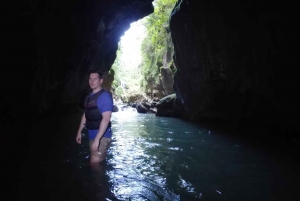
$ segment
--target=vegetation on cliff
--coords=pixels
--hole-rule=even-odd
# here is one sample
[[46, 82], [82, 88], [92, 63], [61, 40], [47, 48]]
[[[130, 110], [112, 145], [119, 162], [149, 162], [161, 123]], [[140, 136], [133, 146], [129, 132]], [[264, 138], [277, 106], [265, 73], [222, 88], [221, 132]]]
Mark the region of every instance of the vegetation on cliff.
[[134, 94], [148, 93], [150, 83], [160, 84], [160, 69], [163, 65], [163, 55], [169, 52], [173, 52], [173, 45], [171, 39], [169, 27], [169, 18], [172, 10], [177, 0], [156, 0], [154, 3], [154, 13], [142, 19], [140, 25], [145, 27], [145, 35], [136, 40], [142, 39], [140, 47], [141, 54], [136, 56], [141, 57], [141, 63], [137, 66], [131, 65], [129, 68], [122, 59], [122, 56], [125, 52], [124, 45], [121, 40], [114, 65], [112, 67], [115, 73], [114, 80], [112, 87], [116, 96], [125, 99]]
[[171, 12], [177, 0], [158, 0], [154, 2], [155, 4], [155, 8], [154, 13], [150, 15], [143, 19], [143, 21], [147, 31], [147, 34], [142, 43], [142, 48], [141, 46], [142, 54], [142, 61], [140, 65], [141, 71], [144, 77], [143, 81], [141, 85], [146, 92], [148, 88], [148, 83], [155, 82], [153, 83], [159, 84], [160, 80], [160, 69], [163, 65], [163, 55], [167, 52], [173, 52], [173, 46], [170, 33], [169, 26], [169, 20]]

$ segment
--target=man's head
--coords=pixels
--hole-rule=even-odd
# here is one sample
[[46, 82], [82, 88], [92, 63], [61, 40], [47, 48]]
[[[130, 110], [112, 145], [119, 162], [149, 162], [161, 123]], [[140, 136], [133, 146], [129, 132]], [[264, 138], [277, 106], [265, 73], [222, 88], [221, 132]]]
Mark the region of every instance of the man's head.
[[89, 84], [92, 90], [94, 90], [101, 89], [102, 87], [103, 77], [101, 76], [103, 76], [102, 72], [101, 72], [98, 70], [91, 70], [89, 73]]

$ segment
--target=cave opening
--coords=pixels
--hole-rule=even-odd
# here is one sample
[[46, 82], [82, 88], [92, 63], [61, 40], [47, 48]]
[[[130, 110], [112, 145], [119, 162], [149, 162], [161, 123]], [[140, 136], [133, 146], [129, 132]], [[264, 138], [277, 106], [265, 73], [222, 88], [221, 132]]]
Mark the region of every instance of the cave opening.
[[[162, 175], [175, 176], [170, 179], [156, 178], [158, 182], [169, 184], [184, 200], [203, 199], [218, 200], [226, 197], [230, 200], [241, 199], [234, 196], [244, 196], [245, 200], [259, 200], [261, 195], [267, 196], [263, 200], [284, 200], [299, 196], [296, 189], [299, 185], [299, 101], [298, 91], [300, 86], [298, 76], [300, 38], [299, 23], [299, 8], [295, 1], [289, 0], [285, 3], [273, 1], [262, 2], [231, 0], [227, 1], [213, 0], [180, 0], [174, 10], [170, 24], [171, 36], [175, 50], [170, 49], [162, 56], [152, 48], [148, 48], [148, 61], [144, 67], [147, 73], [142, 75], [145, 79], [143, 92], [161, 97], [169, 94], [174, 95], [165, 99], [166, 106], [160, 115], [168, 117], [178, 117], [225, 131], [224, 135], [237, 137], [272, 155], [272, 159], [248, 157], [239, 152], [245, 148], [240, 144], [223, 143], [219, 141], [209, 143], [207, 139], [216, 136], [214, 131], [183, 130], [182, 121], [176, 119], [170, 124], [166, 118], [146, 119], [152, 126], [161, 124], [160, 131], [166, 131], [159, 136], [153, 137], [145, 134], [159, 134], [143, 124], [138, 124], [142, 117], [135, 122], [133, 134], [145, 129], [140, 136], [132, 136], [130, 143], [144, 143], [145, 152], [153, 154], [138, 167], [148, 177], [149, 172], [160, 168]], [[13, 173], [12, 177], [7, 176], [7, 186], [12, 188], [7, 192], [20, 198], [32, 197], [32, 189], [38, 189], [43, 195], [44, 200], [57, 198], [87, 200], [74, 193], [79, 193], [83, 183], [72, 180], [68, 183], [71, 174], [82, 171], [72, 168], [68, 160], [61, 160], [80, 152], [74, 141], [80, 108], [78, 107], [79, 97], [88, 90], [86, 75], [89, 70], [94, 68], [109, 72], [115, 59], [119, 39], [129, 27], [131, 23], [147, 16], [153, 12], [152, 0], [89, 0], [67, 1], [45, 0], [46, 1], [24, 0], [17, 6], [11, 1], [3, 30], [8, 31], [4, 40], [5, 64], [1, 66], [0, 120], [0, 148], [4, 158], [3, 167]], [[132, 163], [126, 159], [137, 155], [134, 153], [121, 159], [115, 168], [116, 172]], [[116, 148], [122, 154], [122, 145], [129, 136], [120, 128], [122, 140], [115, 140], [120, 143]], [[250, 170], [247, 178], [238, 176], [235, 170]], [[174, 75], [174, 80], [154, 80], [165, 74]], [[178, 174], [178, 171], [195, 170], [194, 174]], [[154, 84], [166, 82], [168, 87], [159, 88]], [[274, 174], [276, 163], [280, 161], [279, 174]], [[129, 116], [123, 116], [124, 126], [128, 126]], [[128, 182], [128, 173], [118, 176]], [[241, 165], [235, 160], [238, 156], [245, 163]], [[272, 166], [262, 166], [271, 161], [275, 161]], [[108, 90], [114, 79], [108, 79]], [[70, 176], [67, 180], [61, 179], [61, 175]], [[176, 141], [173, 136], [181, 131]], [[155, 164], [156, 157], [163, 158]], [[163, 140], [161, 145], [154, 140]], [[257, 191], [247, 187], [258, 187]], [[186, 157], [179, 157], [186, 151]], [[166, 123], [171, 127], [166, 130]], [[219, 172], [222, 167], [229, 167]], [[261, 173], [256, 175], [254, 169]], [[157, 124], [152, 122], [162, 120]], [[144, 161], [142, 157], [136, 160]], [[170, 153], [175, 155], [163, 155]]]
[[129, 28], [120, 39], [118, 47], [117, 56], [111, 69], [114, 75], [114, 81], [112, 82], [111, 91], [116, 99], [131, 104], [135, 102], [139, 102], [155, 98], [157, 100], [173, 93], [173, 78], [175, 71], [175, 66], [173, 62], [174, 47], [171, 38], [169, 23], [171, 13], [177, 1], [175, 0], [153, 0], [154, 11], [153, 13], [138, 21], [131, 24]]
[[111, 69], [114, 71], [114, 80], [112, 84], [112, 90], [114, 98], [117, 102], [119, 101], [128, 102], [129, 96], [139, 95], [143, 93], [141, 88], [141, 84], [143, 77], [140, 70], [139, 66], [141, 62], [141, 48], [142, 42], [145, 37], [145, 27], [142, 22], [142, 20], [136, 21], [138, 22], [131, 23], [130, 27], [124, 34], [121, 38], [118, 47], [117, 56]]

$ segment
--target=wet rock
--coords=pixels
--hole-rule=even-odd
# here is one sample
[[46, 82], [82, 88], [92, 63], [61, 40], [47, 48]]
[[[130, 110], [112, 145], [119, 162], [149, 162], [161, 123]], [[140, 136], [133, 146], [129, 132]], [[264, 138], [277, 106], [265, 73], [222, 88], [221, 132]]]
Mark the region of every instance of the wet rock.
[[142, 104], [138, 104], [136, 107], [137, 112], [140, 113], [147, 113], [148, 111], [148, 109]]
[[132, 107], [129, 105], [123, 105], [125, 106], [121, 106], [120, 110], [123, 111], [127, 110], [128, 109]]
[[161, 100], [159, 98], [155, 97], [152, 99], [152, 102], [159, 102]]
[[157, 108], [150, 108], [149, 111], [149, 113], [152, 113], [156, 114], [157, 112]]
[[160, 100], [156, 105], [157, 111], [156, 116], [172, 117], [176, 117], [176, 113], [177, 114], [174, 109], [174, 105], [176, 98], [176, 94], [172, 94], [170, 95], [165, 97]]
[[165, 96], [165, 94], [163, 86], [159, 83], [158, 84], [155, 80], [151, 79], [152, 80], [147, 80], [147, 85], [146, 87], [148, 92], [147, 95], [152, 98], [152, 97], [156, 97], [161, 98]]
[[119, 108], [115, 105], [113, 105], [113, 111], [111, 112], [118, 112], [119, 110]]
[[147, 108], [148, 111], [151, 107], [151, 103], [147, 102], [142, 102], [141, 104], [146, 108]]
[[156, 105], [159, 101], [159, 99], [157, 98], [153, 98], [155, 99], [152, 99], [151, 103], [151, 107], [155, 107]]

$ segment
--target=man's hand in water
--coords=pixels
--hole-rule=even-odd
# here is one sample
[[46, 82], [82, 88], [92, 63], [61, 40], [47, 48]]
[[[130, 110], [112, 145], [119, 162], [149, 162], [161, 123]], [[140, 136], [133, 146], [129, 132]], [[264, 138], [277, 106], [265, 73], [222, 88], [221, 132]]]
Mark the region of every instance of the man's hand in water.
[[81, 144], [81, 133], [78, 133], [76, 137], [76, 140], [78, 144]]
[[91, 146], [91, 150], [94, 151], [98, 151], [99, 143], [99, 141], [98, 140], [94, 140]]

